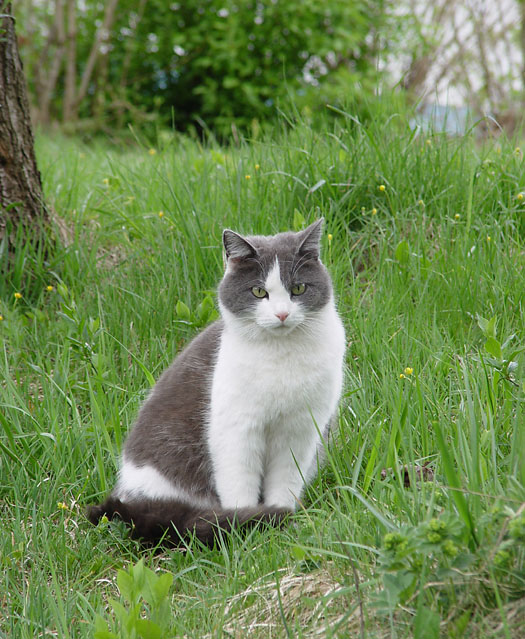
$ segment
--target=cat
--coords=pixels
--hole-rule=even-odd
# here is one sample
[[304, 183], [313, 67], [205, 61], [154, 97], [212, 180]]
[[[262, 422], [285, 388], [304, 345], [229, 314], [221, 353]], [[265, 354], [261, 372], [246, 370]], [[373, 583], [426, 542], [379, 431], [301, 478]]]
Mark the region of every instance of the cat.
[[278, 524], [295, 510], [304, 487], [316, 473], [326, 437], [337, 410], [343, 382], [344, 328], [335, 306], [330, 275], [320, 259], [321, 219], [300, 232], [286, 232], [271, 236], [243, 236], [226, 228], [223, 233], [226, 267], [217, 292], [221, 317], [192, 340], [161, 376], [143, 406], [125, 444], [117, 484], [106, 502], [90, 508], [87, 515], [93, 524], [103, 516], [118, 517], [133, 525], [133, 536], [154, 544], [162, 539], [177, 544], [193, 532], [204, 544], [213, 544], [217, 531], [261, 521]]

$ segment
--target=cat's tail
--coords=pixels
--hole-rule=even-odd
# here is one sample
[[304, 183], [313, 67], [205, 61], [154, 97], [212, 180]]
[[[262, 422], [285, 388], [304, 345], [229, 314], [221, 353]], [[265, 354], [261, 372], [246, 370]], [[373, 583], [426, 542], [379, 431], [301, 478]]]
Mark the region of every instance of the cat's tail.
[[228, 533], [234, 529], [253, 526], [260, 522], [280, 526], [291, 511], [285, 509], [268, 507], [241, 508], [236, 510], [208, 509], [197, 508], [175, 500], [137, 500], [127, 503], [110, 496], [103, 504], [89, 507], [87, 513], [88, 518], [95, 526], [104, 515], [109, 519], [119, 518], [132, 526], [132, 536], [145, 542], [155, 544], [161, 541], [179, 546], [192, 532], [204, 544], [212, 546], [222, 530]]

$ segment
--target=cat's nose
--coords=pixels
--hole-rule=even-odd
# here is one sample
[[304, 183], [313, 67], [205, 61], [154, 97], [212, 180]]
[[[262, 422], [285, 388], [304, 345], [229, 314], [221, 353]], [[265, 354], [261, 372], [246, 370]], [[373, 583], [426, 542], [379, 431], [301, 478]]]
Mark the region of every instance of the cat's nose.
[[284, 311], [283, 312], [275, 313], [276, 317], [278, 317], [282, 323], [283, 322], [284, 322], [289, 315], [289, 313]]

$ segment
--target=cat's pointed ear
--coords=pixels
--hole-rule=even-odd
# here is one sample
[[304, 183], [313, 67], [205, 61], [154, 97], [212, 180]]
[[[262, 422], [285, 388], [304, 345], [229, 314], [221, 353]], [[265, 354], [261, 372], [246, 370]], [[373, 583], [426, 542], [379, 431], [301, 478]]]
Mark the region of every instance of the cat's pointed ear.
[[307, 255], [314, 259], [319, 259], [320, 253], [320, 244], [322, 227], [324, 222], [324, 218], [321, 218], [299, 233], [302, 236], [298, 251], [302, 255]]
[[249, 241], [244, 238], [240, 235], [226, 228], [223, 232], [223, 243], [227, 258], [244, 259], [254, 257], [256, 253], [256, 249], [251, 245]]

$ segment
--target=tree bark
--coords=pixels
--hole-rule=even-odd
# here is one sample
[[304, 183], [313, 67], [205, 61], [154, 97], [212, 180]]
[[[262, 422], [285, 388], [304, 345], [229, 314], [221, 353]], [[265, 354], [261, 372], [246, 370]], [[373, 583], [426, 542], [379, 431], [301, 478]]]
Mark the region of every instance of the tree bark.
[[6, 237], [6, 232], [22, 225], [27, 228], [35, 226], [38, 221], [49, 219], [44, 205], [40, 174], [37, 167], [34, 149], [34, 141], [30, 119], [30, 113], [24, 74], [19, 54], [15, 31], [15, 20], [11, 12], [11, 2], [7, 0], [0, 0], [0, 242]]

